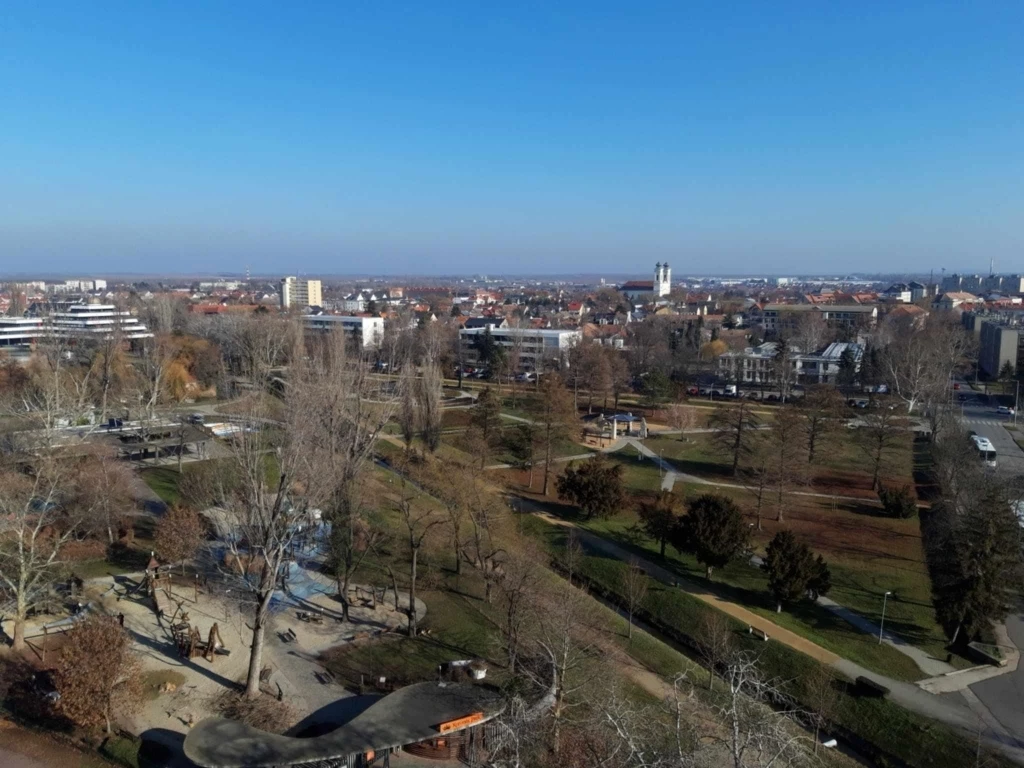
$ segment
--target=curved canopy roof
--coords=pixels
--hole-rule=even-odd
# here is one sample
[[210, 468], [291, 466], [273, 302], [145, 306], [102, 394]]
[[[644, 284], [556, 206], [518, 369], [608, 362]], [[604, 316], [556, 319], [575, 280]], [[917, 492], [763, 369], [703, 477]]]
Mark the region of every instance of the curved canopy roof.
[[439, 736], [439, 725], [479, 713], [483, 716], [476, 723], [493, 718], [501, 712], [504, 703], [494, 688], [467, 683], [440, 683], [430, 682], [408, 686], [382, 697], [352, 720], [327, 734], [312, 738], [297, 738], [269, 733], [232, 720], [209, 718], [202, 721], [189, 733], [184, 743], [185, 755], [202, 768], [254, 768], [295, 765], [412, 744]]

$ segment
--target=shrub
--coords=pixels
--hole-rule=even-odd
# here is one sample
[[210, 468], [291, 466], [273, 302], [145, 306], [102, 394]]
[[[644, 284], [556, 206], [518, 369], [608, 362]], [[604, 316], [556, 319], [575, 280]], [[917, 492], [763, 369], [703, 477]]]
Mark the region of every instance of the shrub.
[[908, 485], [897, 488], [890, 488], [882, 486], [878, 492], [879, 498], [886, 516], [901, 519], [908, 519], [914, 517], [917, 512], [916, 498]]

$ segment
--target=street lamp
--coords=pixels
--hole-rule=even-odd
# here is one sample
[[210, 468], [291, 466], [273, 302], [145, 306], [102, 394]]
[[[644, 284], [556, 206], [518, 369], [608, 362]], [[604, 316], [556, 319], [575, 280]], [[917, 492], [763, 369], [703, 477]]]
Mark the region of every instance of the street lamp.
[[879, 638], [878, 643], [881, 644], [883, 635], [885, 614], [886, 607], [887, 597], [893, 593], [890, 591], [886, 591], [883, 596], [883, 605], [882, 614], [879, 632]]

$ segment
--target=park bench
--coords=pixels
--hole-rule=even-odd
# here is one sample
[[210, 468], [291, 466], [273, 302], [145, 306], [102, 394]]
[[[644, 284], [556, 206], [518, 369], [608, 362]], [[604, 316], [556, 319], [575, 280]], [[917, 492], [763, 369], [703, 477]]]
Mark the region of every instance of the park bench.
[[769, 639], [769, 635], [764, 631], [760, 629], [756, 628], [752, 626], [748, 626], [748, 633], [761, 640], [766, 641]]

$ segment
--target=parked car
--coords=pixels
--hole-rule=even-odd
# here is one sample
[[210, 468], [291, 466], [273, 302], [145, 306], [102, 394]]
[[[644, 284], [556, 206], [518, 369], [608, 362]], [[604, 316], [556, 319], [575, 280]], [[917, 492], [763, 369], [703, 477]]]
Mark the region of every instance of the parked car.
[[1014, 415], [1015, 409], [1011, 407], [1003, 406], [998, 406], [997, 412], [1002, 415]]

